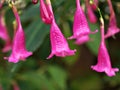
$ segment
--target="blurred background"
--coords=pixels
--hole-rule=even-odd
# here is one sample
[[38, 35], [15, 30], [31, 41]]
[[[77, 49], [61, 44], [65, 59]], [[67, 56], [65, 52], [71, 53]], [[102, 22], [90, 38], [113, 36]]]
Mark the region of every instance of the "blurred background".
[[[76, 55], [63, 58], [54, 56], [52, 59], [48, 60], [46, 59], [50, 53], [51, 50], [49, 34], [50, 26], [45, 24], [41, 21], [39, 9], [39, 1], [38, 4], [34, 5], [31, 0], [17, 0], [19, 1], [16, 6], [18, 7], [18, 11], [20, 12], [21, 22], [22, 20], [22, 25], [24, 29], [26, 37], [26, 42], [27, 50], [33, 52], [32, 56], [26, 59], [26, 61], [20, 61], [19, 63], [13, 64], [15, 63], [10, 63], [6, 60], [3, 59], [4, 56], [9, 56], [11, 52], [4, 53], [1, 51], [4, 46], [4, 42], [1, 38], [0, 41], [0, 90], [120, 90], [120, 73], [118, 72], [115, 77], [109, 77], [104, 74], [106, 73], [98, 73], [90, 68], [91, 65], [95, 65], [97, 63], [97, 59], [98, 49], [100, 41], [100, 31], [94, 35], [90, 35], [90, 36], [93, 40], [86, 43], [82, 45], [76, 45], [74, 44], [74, 40], [68, 40], [69, 45], [71, 49], [77, 49]], [[74, 14], [76, 7], [75, 0], [51, 0], [57, 24], [58, 24], [62, 32], [66, 38], [72, 35], [72, 30]], [[117, 39], [114, 39], [111, 37], [106, 40], [107, 48], [109, 52], [111, 58], [112, 66], [120, 68], [120, 35], [119, 33], [115, 35]], [[6, 11], [5, 12], [5, 19], [7, 28], [11, 37], [12, 40], [13, 37], [13, 22], [15, 18], [11, 9], [12, 8], [9, 8], [7, 3], [4, 3], [2, 10]], [[107, 30], [109, 19], [109, 11], [108, 7], [107, 0], [99, 0], [99, 6], [100, 8], [105, 21], [105, 30]], [[117, 20], [118, 27], [120, 27], [120, 0], [111, 0], [114, 8]], [[89, 23], [89, 25], [91, 29], [92, 32], [96, 29], [100, 30], [99, 29], [99, 19], [98, 22], [94, 24]], [[84, 0], [81, 0], [81, 4], [84, 9], [85, 5]], [[99, 17], [98, 13], [96, 12], [95, 12], [98, 17]]]

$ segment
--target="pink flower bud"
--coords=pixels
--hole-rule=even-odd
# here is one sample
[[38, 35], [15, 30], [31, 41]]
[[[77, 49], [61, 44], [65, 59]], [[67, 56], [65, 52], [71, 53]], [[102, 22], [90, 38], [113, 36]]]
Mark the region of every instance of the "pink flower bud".
[[50, 4], [45, 4], [44, 0], [40, 0], [40, 15], [43, 22], [47, 24], [51, 24], [52, 22], [53, 17], [52, 8]]
[[97, 10], [97, 5], [98, 7], [99, 1], [97, 0], [93, 0], [94, 2], [95, 3], [91, 4], [92, 9], [95, 11]]
[[97, 18], [96, 15], [95, 15], [93, 10], [89, 2], [89, 0], [86, 0], [86, 2], [87, 14], [88, 18], [91, 23], [96, 23], [97, 22]]

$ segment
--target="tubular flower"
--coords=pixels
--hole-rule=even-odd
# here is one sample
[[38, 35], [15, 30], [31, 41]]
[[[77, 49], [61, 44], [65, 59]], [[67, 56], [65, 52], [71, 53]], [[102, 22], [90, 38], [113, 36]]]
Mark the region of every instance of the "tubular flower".
[[10, 56], [9, 57], [5, 57], [6, 60], [7, 58], [9, 62], [17, 63], [19, 60], [24, 60], [31, 55], [32, 55], [32, 52], [28, 52], [25, 47], [25, 35], [23, 30], [21, 24], [20, 18], [17, 12], [17, 8], [16, 10], [15, 6], [12, 6], [12, 9], [14, 13], [16, 20], [17, 24], [17, 28], [13, 41], [12, 52]]
[[86, 35], [93, 34], [97, 32], [97, 30], [93, 32], [91, 32], [87, 22], [87, 20], [83, 11], [80, 5], [80, 1], [78, 0], [76, 0], [77, 7], [74, 17], [73, 30], [73, 36], [72, 36], [67, 39], [73, 39]]
[[4, 52], [6, 52], [10, 50], [11, 48], [11, 41], [7, 31], [6, 25], [5, 27], [4, 16], [3, 18], [4, 14], [2, 12], [0, 15], [0, 38], [1, 38], [5, 41], [5, 45], [3, 49], [1, 50]]
[[92, 8], [90, 4], [89, 5], [89, 0], [86, 0], [86, 5], [88, 18], [91, 23], [96, 23], [97, 21], [97, 17], [96, 17]]
[[102, 37], [101, 42], [99, 48], [98, 56], [98, 60], [97, 65], [93, 66], [91, 66], [92, 69], [98, 72], [105, 72], [108, 76], [112, 77], [110, 76], [115, 76], [115, 72], [118, 72], [120, 70], [117, 68], [112, 68], [109, 55], [105, 44], [104, 37], [104, 21], [103, 24], [101, 27], [101, 39]]
[[40, 0], [40, 15], [43, 22], [47, 24], [51, 24], [52, 22], [53, 16], [52, 9], [50, 4], [45, 4], [44, 0]]
[[[50, 36], [51, 48], [51, 52], [47, 59], [49, 59], [55, 55], [60, 57], [64, 57], [67, 56], [74, 55], [76, 51], [74, 48], [74, 50], [70, 50], [70, 49], [66, 40], [62, 33], [57, 25], [55, 21], [54, 14], [53, 15], [53, 17], [50, 30]], [[52, 8], [50, 0], [45, 0], [48, 2], [46, 3], [50, 5], [49, 6], [51, 9], [51, 13], [53, 13]]]
[[117, 26], [115, 14], [112, 6], [111, 0], [107, 0], [109, 5], [110, 11], [110, 15], [111, 13], [110, 17], [108, 30], [106, 36], [105, 34], [105, 38], [107, 38], [113, 36], [119, 32], [120, 32], [120, 30]]
[[80, 45], [85, 43], [89, 41], [90, 39], [88, 35], [86, 35], [81, 37], [80, 37], [76, 39], [75, 44]]
[[50, 38], [52, 50], [51, 53], [47, 59], [49, 59], [54, 55], [61, 57], [63, 57], [73, 55], [75, 54], [76, 50], [70, 50], [68, 44], [66, 40], [62, 34], [59, 28], [53, 19], [51, 26], [50, 33]]

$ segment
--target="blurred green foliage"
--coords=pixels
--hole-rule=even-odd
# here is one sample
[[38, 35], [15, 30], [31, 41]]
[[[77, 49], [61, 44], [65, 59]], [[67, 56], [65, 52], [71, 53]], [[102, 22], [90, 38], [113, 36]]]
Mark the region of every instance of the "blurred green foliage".
[[[13, 90], [13, 82], [16, 82], [21, 90], [120, 90], [120, 73], [116, 73], [118, 74], [116, 76], [111, 78], [104, 75], [106, 74], [103, 73], [97, 73], [91, 70], [90, 66], [96, 62], [97, 58], [97, 54], [100, 41], [100, 33], [99, 31], [95, 34], [90, 36], [92, 40], [87, 43], [83, 45], [76, 45], [74, 44], [74, 40], [68, 40], [71, 49], [77, 48], [77, 52], [75, 56], [65, 57], [66, 58], [55, 57], [55, 55], [52, 59], [48, 60], [46, 59], [47, 57], [50, 53], [50, 47], [49, 32], [50, 26], [43, 23], [40, 18], [39, 6], [39, 2], [37, 5], [33, 5], [30, 0], [25, 0], [26, 6], [23, 8], [18, 10], [21, 12], [20, 15], [23, 27], [25, 32], [26, 38], [26, 45], [28, 50], [33, 52], [34, 54], [25, 61], [20, 61], [20, 62], [16, 64], [10, 63], [7, 61], [3, 60], [3, 56], [8, 56], [11, 52], [5, 53], [0, 52], [0, 86], [2, 86], [3, 90]], [[61, 29], [61, 30], [66, 38], [72, 35], [72, 29], [73, 19], [75, 8], [75, 0], [51, 0], [52, 2], [54, 12], [57, 23]], [[118, 33], [115, 40], [111, 38], [110, 37], [107, 41], [108, 45], [108, 49], [110, 53], [112, 62], [114, 66], [120, 67], [120, 44], [119, 39], [120, 41], [120, 36]], [[6, 10], [5, 18], [7, 27], [11, 36], [12, 39], [13, 37], [13, 26], [12, 22], [15, 20], [14, 16], [11, 10], [6, 3], [3, 8]], [[108, 19], [105, 17], [109, 15], [105, 9], [108, 8], [106, 0], [99, 0], [100, 2], [99, 6], [100, 6], [103, 15], [105, 20], [105, 27], [107, 28], [108, 23]], [[115, 11], [117, 18], [117, 22], [120, 22], [119, 16], [120, 14], [120, 1], [118, 0], [112, 0]], [[95, 24], [94, 24], [89, 23], [91, 30], [92, 31], [99, 29], [99, 21]], [[84, 7], [84, 0], [81, 0], [81, 3]], [[3, 41], [0, 41], [0, 44], [3, 45]]]

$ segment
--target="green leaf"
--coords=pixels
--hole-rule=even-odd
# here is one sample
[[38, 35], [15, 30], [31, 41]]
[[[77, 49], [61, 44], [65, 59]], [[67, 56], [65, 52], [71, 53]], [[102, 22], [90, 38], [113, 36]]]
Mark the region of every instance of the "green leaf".
[[34, 51], [40, 47], [40, 46], [43, 42], [46, 36], [47, 34], [48, 36], [49, 30], [49, 26], [44, 24], [39, 20], [37, 20], [33, 22], [25, 29], [26, 37], [26, 45], [28, 50], [33, 51]]
[[48, 72], [49, 72], [51, 77], [53, 77], [51, 79], [55, 82], [57, 86], [55, 86], [60, 88], [60, 90], [66, 90], [66, 83], [67, 77], [66, 72], [57, 66], [49, 66], [48, 68]]
[[36, 17], [39, 17], [40, 13], [39, 12], [39, 4], [35, 5], [32, 5], [28, 7], [27, 6], [27, 10], [26, 8], [22, 13], [23, 13], [21, 16], [21, 20], [24, 21], [30, 20]]
[[[23, 83], [20, 85], [26, 84], [28, 87], [26, 87], [30, 89], [28, 90], [58, 90], [56, 89], [55, 89], [54, 82], [53, 84], [47, 75], [46, 76], [45, 70], [46, 72], [46, 67], [45, 67], [41, 68], [41, 69], [37, 71], [33, 71], [27, 72], [21, 75], [20, 76], [21, 80], [19, 81], [25, 81], [20, 83]], [[32, 88], [33, 89], [29, 88], [29, 87], [30, 85]], [[27, 90], [25, 88], [21, 90]]]
[[97, 55], [98, 54], [98, 50], [100, 42], [100, 32], [98, 23], [94, 24], [89, 23], [89, 24], [91, 31], [93, 31], [97, 29], [99, 31], [95, 34], [91, 34], [90, 37], [92, 40], [93, 41], [88, 42], [87, 45], [89, 49], [93, 52], [93, 54]]

